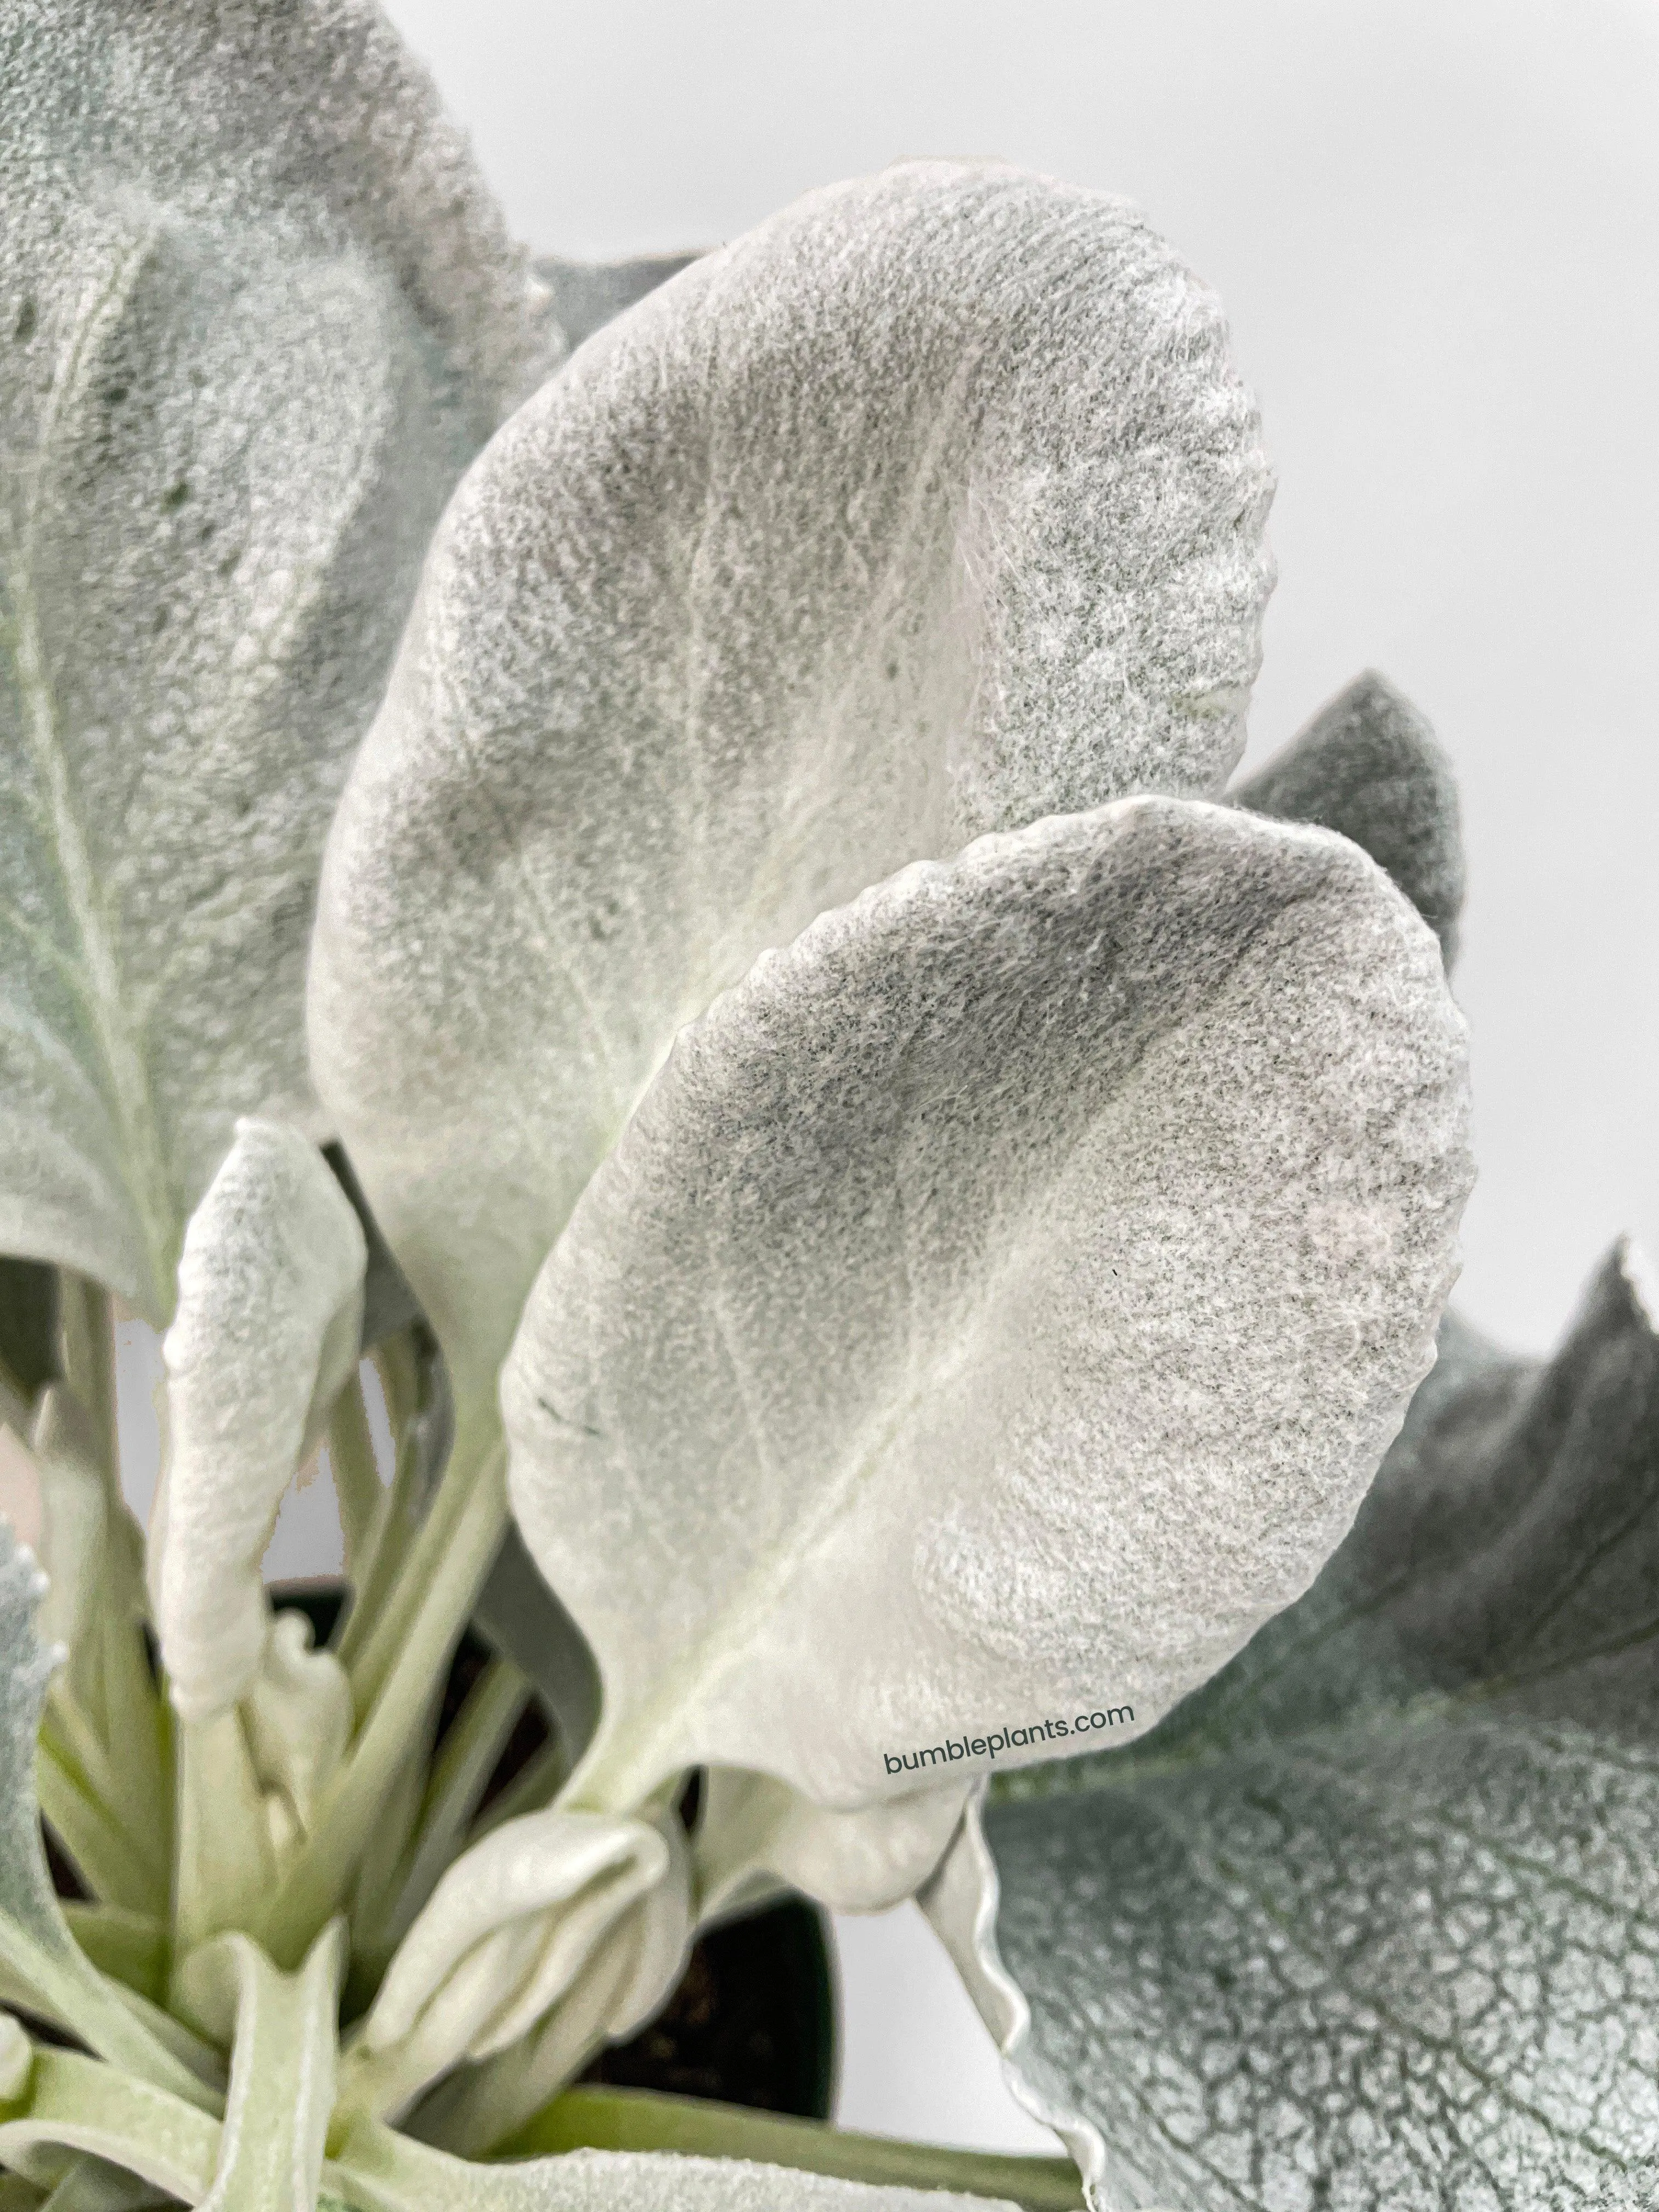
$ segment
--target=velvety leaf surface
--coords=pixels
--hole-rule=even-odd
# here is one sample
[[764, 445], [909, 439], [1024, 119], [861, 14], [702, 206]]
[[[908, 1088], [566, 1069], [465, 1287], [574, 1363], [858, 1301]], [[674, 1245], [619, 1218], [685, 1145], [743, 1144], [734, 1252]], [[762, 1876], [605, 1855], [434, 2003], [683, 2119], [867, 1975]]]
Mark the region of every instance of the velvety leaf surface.
[[1126, 204], [992, 164], [920, 163], [811, 194], [734, 244], [701, 258], [596, 334], [495, 438], [453, 501], [434, 546], [386, 703], [356, 763], [330, 842], [313, 971], [312, 1031], [319, 1080], [382, 1224], [446, 1346], [464, 1400], [488, 1393], [536, 1268], [678, 1029], [767, 947], [912, 859], [955, 851], [974, 835], [1144, 788], [1217, 791], [1237, 756], [1271, 570], [1261, 541], [1270, 480], [1217, 303]]
[[1455, 955], [1465, 884], [1460, 806], [1451, 765], [1422, 714], [1381, 675], [1368, 670], [1322, 708], [1283, 750], [1230, 794], [1238, 804], [1277, 818], [1320, 823], [1354, 840], [1383, 866], [1440, 937], [1449, 968]]
[[1615, 1253], [1554, 1360], [1540, 1369], [1499, 1358], [1455, 1324], [1352, 1534], [1304, 1600], [1262, 1631], [1233, 1667], [1127, 1753], [1018, 1777], [985, 1814], [1003, 1893], [997, 1941], [1033, 2014], [1019, 2068], [1045, 2100], [1066, 2106], [1103, 2143], [1103, 2206], [1529, 2212], [1648, 2203], [1635, 2181], [1659, 2149], [1659, 1339], [1630, 1265]]
[[203, 6], [195, 0], [19, 0], [0, 30], [7, 124], [0, 155], [0, 1249], [73, 1265], [166, 1320], [180, 1231], [244, 1110], [320, 1123], [303, 1061], [301, 983], [319, 856], [347, 762], [378, 701], [427, 537], [459, 471], [537, 369], [544, 298], [509, 245], [465, 149], [378, 11], [356, 0]]
[[1144, 1730], [1305, 1585], [1346, 1529], [1431, 1353], [1466, 1185], [1464, 1038], [1431, 936], [1372, 862], [1346, 840], [1209, 805], [1146, 798], [978, 842], [953, 862], [917, 865], [816, 922], [686, 1029], [539, 1276], [502, 1381], [513, 1504], [530, 1547], [596, 1649], [606, 1696], [599, 1735], [574, 1790], [619, 1810], [683, 1765], [738, 1765], [772, 1773], [823, 1805], [855, 1807], [983, 1769], [993, 1730], [1013, 1763], [1046, 1750], [1049, 1719]]

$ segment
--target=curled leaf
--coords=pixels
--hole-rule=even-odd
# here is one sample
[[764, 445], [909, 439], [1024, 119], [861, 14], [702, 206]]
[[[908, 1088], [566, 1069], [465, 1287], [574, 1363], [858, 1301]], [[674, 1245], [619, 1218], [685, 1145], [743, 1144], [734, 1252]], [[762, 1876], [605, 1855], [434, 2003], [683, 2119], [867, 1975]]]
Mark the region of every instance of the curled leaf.
[[[342, 2097], [356, 2109], [399, 2113], [429, 2084], [466, 2058], [487, 2059], [526, 2036], [583, 1981], [605, 1992], [581, 2053], [605, 2035], [629, 2033], [668, 1991], [690, 1938], [686, 1851], [675, 1821], [617, 1819], [555, 1808], [507, 1821], [468, 1850], [448, 1869], [392, 1960], [343, 2083]], [[649, 1899], [665, 1910], [672, 1938], [639, 1950], [640, 1908]]]
[[247, 1117], [188, 1227], [179, 1269], [179, 1310], [162, 1346], [167, 1371], [167, 1442], [152, 1523], [149, 1569], [157, 1627], [174, 1705], [187, 1721], [204, 1721], [228, 1711], [255, 1679], [270, 1628], [259, 1567], [283, 1495], [317, 1438], [357, 1358], [366, 1245], [355, 1212], [315, 1146], [293, 1127]]
[[312, 1649], [312, 1624], [304, 1613], [290, 1609], [274, 1615], [259, 1669], [246, 1688], [243, 1718], [256, 1777], [266, 1802], [278, 1852], [313, 1830], [324, 1792], [343, 1759], [353, 1720], [352, 1694], [345, 1672], [332, 1652]]
[[436, 538], [386, 704], [353, 769], [326, 860], [312, 975], [311, 1025], [317, 1078], [384, 1225], [449, 1354], [463, 1398], [488, 1395], [535, 1270], [681, 1024], [813, 916], [918, 856], [951, 853], [976, 834], [1146, 787], [1218, 790], [1237, 753], [1271, 571], [1261, 539], [1270, 483], [1252, 404], [1231, 368], [1219, 306], [1128, 205], [994, 164], [911, 163], [808, 196], [735, 244], [702, 257], [596, 334], [499, 434], [460, 489]]
[[993, 1794], [984, 1829], [1001, 1888], [997, 1948], [1030, 2010], [1030, 2036], [1006, 2035], [1018, 2079], [1062, 2115], [1104, 2200], [1208, 2212], [1218, 2199], [1264, 2211], [1300, 2201], [1419, 2212], [1492, 2203], [1511, 2212], [1627, 2203], [1626, 2185], [1659, 2154], [1653, 1924], [1659, 1910], [1659, 1770], [1653, 1594], [1659, 1583], [1659, 1338], [1640, 1267], [1621, 1249], [1603, 1267], [1559, 1352], [1544, 1366], [1504, 1358], [1455, 1322], [1352, 1532], [1310, 1592], [1151, 1737], [1126, 1752], [1036, 1771]]
[[183, 1224], [225, 1150], [238, 1111], [267, 1111], [321, 1133], [301, 1036], [301, 985], [318, 860], [347, 762], [378, 701], [428, 535], [458, 474], [543, 362], [542, 303], [460, 141], [378, 9], [355, 0], [204, 9], [191, 0], [25, 0], [8, 12], [0, 205], [8, 244], [0, 308], [0, 1248], [80, 1268], [165, 1322]]
[[1042, 1756], [1058, 1739], [1141, 1733], [1304, 1588], [1346, 1528], [1429, 1358], [1467, 1184], [1465, 1042], [1432, 938], [1373, 863], [1344, 839], [1204, 804], [1142, 798], [979, 842], [953, 862], [916, 866], [817, 921], [687, 1028], [538, 1277], [502, 1381], [513, 1505], [529, 1546], [596, 1650], [605, 1704], [570, 1802], [623, 1808], [686, 1765], [738, 1765], [775, 1776], [821, 1806], [850, 1809]]

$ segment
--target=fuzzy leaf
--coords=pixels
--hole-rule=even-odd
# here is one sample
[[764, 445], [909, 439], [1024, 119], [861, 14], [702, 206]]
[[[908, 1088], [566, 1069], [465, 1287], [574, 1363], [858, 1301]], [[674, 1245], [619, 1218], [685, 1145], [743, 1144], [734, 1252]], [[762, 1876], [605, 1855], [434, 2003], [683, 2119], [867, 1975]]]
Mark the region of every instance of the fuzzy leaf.
[[167, 1374], [167, 1450], [152, 1522], [149, 1566], [157, 1627], [174, 1705], [188, 1722], [204, 1722], [230, 1709], [252, 1683], [265, 1651], [270, 1620], [259, 1568], [281, 1500], [357, 1362], [366, 1244], [356, 1213], [318, 1149], [292, 1127], [246, 1118], [236, 1125], [235, 1141], [189, 1224], [179, 1271], [179, 1311], [162, 1346]]
[[1554, 1360], [1540, 1369], [1499, 1358], [1455, 1323], [1352, 1534], [1304, 1601], [1266, 1627], [1230, 1670], [1130, 1751], [1019, 1777], [987, 1810], [985, 1831], [1001, 1879], [1001, 1957], [1032, 2008], [1029, 2038], [1002, 2015], [1027, 2089], [1092, 2152], [1103, 2206], [1346, 2207], [1358, 2212], [1532, 2212], [1621, 2202], [1629, 2177], [1659, 2152], [1659, 1341], [1632, 1263], [1615, 1253]]
[[353, 770], [325, 865], [311, 989], [317, 1078], [383, 1225], [447, 1348], [464, 1406], [486, 1401], [534, 1272], [679, 1028], [769, 946], [916, 856], [951, 853], [975, 834], [1143, 788], [1218, 790], [1237, 752], [1271, 570], [1261, 539], [1270, 483], [1252, 406], [1230, 366], [1218, 305], [1126, 204], [994, 165], [909, 164], [808, 196], [732, 246], [704, 256], [599, 332], [499, 434], [458, 495], [436, 538], [386, 705]]
[[1279, 755], [1230, 794], [1238, 804], [1277, 818], [1317, 823], [1353, 839], [1382, 866], [1440, 937], [1449, 969], [1455, 957], [1465, 887], [1460, 805], [1451, 764], [1424, 718], [1384, 678], [1369, 670], [1325, 705]]
[[1346, 1528], [1428, 1362], [1466, 1185], [1464, 1040], [1432, 938], [1372, 862], [1346, 840], [1207, 805], [1144, 798], [977, 842], [954, 862], [914, 866], [816, 923], [686, 1030], [539, 1277], [502, 1382], [514, 1508], [532, 1551], [596, 1649], [606, 1703], [573, 1800], [623, 1808], [683, 1765], [734, 1764], [773, 1774], [823, 1806], [855, 1808], [987, 1766], [1037, 1756], [1048, 1723], [1097, 1713], [1141, 1731], [1304, 1589]]
[[357, 0], [201, 8], [191, 0], [23, 0], [8, 12], [0, 203], [9, 249], [0, 283], [0, 1249], [75, 1266], [165, 1321], [182, 1225], [227, 1146], [238, 1111], [268, 1111], [320, 1129], [303, 1059], [301, 986], [319, 854], [347, 762], [378, 701], [428, 535], [460, 469], [532, 375], [544, 343], [533, 288], [459, 137], [378, 11]]

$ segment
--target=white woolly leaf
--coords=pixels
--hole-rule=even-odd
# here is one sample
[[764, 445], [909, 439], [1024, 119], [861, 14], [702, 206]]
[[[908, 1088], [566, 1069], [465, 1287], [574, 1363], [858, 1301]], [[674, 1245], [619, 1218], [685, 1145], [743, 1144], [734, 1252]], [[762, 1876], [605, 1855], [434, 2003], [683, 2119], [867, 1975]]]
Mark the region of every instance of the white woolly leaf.
[[436, 538], [386, 705], [353, 769], [325, 868], [311, 1009], [318, 1078], [386, 1231], [444, 1340], [465, 1401], [488, 1389], [535, 1270], [681, 1024], [814, 916], [915, 858], [951, 853], [976, 834], [1141, 789], [1218, 790], [1238, 750], [1270, 570], [1261, 541], [1269, 483], [1252, 404], [1230, 366], [1219, 306], [1126, 204], [991, 164], [913, 163], [807, 196], [734, 245], [702, 257], [592, 337], [495, 438], [459, 490]]
[[237, 1123], [235, 1141], [185, 1231], [177, 1316], [165, 1340], [167, 1441], [150, 1534], [149, 1571], [161, 1645], [175, 1705], [186, 1720], [203, 1721], [231, 1707], [252, 1681], [264, 1652], [270, 1624], [259, 1568], [282, 1498], [317, 1437], [356, 1360], [366, 1247], [357, 1217], [318, 1150], [296, 1129], [248, 1118]]
[[1062, 1734], [1143, 1731], [1304, 1589], [1346, 1528], [1431, 1352], [1467, 1184], [1465, 1042], [1432, 936], [1372, 862], [1345, 839], [1202, 804], [1142, 798], [976, 843], [954, 862], [911, 867], [769, 955], [682, 1036], [538, 1277], [503, 1378], [512, 1501], [531, 1549], [596, 1650], [605, 1705], [574, 1801], [622, 1808], [684, 1765], [731, 1764], [771, 1773], [820, 1804], [848, 1808], [1045, 1754]]
[[94, 1274], [165, 1322], [182, 1224], [225, 1150], [237, 1111], [272, 1112], [319, 1131], [301, 1032], [303, 969], [319, 852], [348, 760], [377, 702], [427, 538], [452, 483], [531, 373], [540, 344], [529, 280], [459, 140], [377, 9], [354, 0], [201, 9], [186, 0], [25, 0], [8, 11], [0, 204], [7, 246], [0, 303], [0, 1246]]

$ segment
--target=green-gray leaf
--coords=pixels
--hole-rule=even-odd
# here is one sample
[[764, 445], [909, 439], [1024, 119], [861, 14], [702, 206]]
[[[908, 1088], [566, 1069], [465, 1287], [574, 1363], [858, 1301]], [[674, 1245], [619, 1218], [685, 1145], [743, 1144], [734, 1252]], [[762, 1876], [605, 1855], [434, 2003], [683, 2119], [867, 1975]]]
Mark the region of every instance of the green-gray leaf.
[[535, 274], [550, 288], [553, 313], [568, 344], [573, 348], [698, 258], [695, 253], [685, 253], [639, 258], [616, 263], [586, 263], [548, 256], [537, 259]]
[[182, 1221], [210, 1178], [238, 1111], [275, 1113], [323, 1133], [305, 1071], [300, 995], [318, 858], [348, 759], [377, 701], [428, 532], [460, 469], [543, 362], [544, 304], [426, 80], [364, 0], [204, 9], [187, 0], [24, 0], [7, 12], [0, 60], [8, 108], [0, 185], [7, 252], [0, 292], [0, 1249], [75, 1266], [165, 1320]]
[[1659, 1340], [1629, 1255], [1610, 1259], [1559, 1353], [1542, 1369], [1502, 1358], [1455, 1323], [1358, 1522], [1313, 1589], [1158, 1730], [1121, 1753], [1014, 1778], [985, 1818], [1003, 1889], [998, 1942], [1033, 2012], [1025, 2078], [1099, 2133], [1102, 2206], [1411, 2212], [1522, 2212], [1612, 2203], [1659, 2143]]
[[1450, 763], [1425, 719], [1382, 676], [1368, 670], [1324, 706], [1279, 754], [1231, 794], [1238, 804], [1277, 818], [1318, 823], [1358, 842], [1388, 872], [1439, 935], [1449, 969], [1454, 957], [1465, 886], [1458, 796]]

